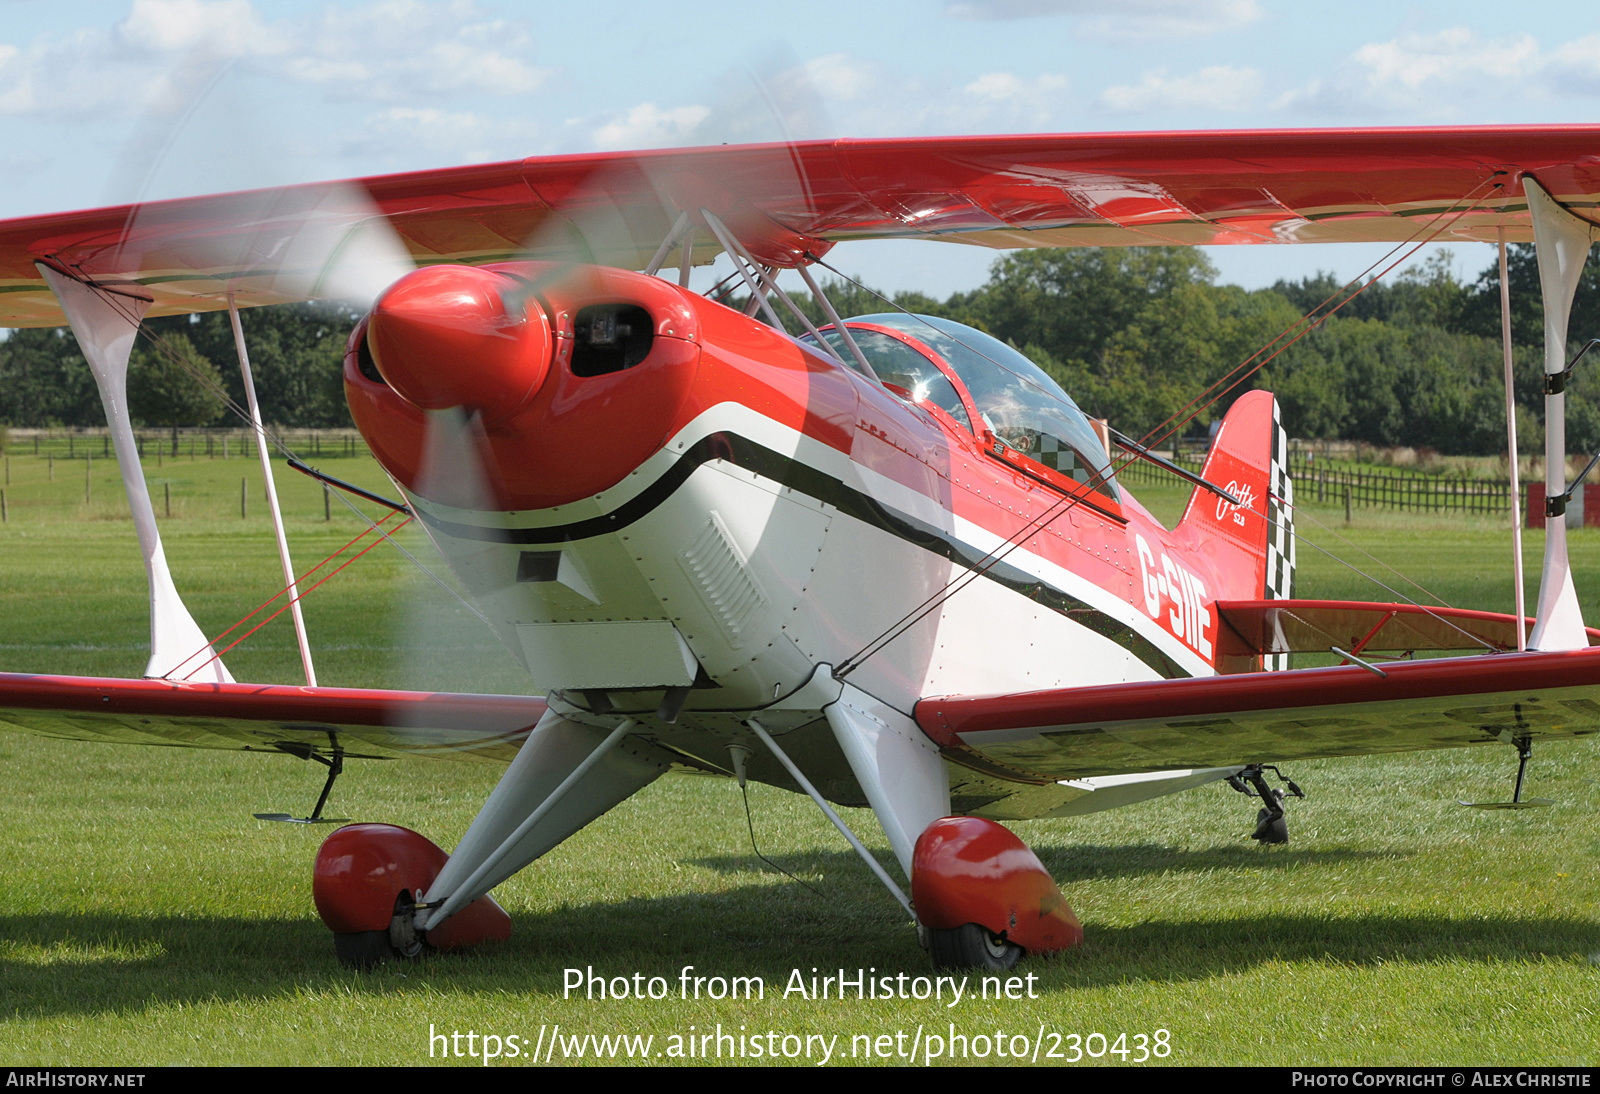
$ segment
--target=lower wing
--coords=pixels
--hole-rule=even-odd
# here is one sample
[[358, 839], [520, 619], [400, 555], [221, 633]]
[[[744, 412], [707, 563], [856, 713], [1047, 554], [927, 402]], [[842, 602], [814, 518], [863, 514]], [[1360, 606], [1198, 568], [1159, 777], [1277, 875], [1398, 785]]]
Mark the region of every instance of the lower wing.
[[1513, 653], [1383, 663], [1382, 668], [1356, 665], [984, 696], [923, 699], [914, 709], [917, 723], [957, 761], [1017, 778], [1040, 781], [1444, 748], [1490, 743], [1573, 738], [1600, 732], [1600, 647], [1577, 651]]
[[0, 673], [0, 727], [65, 739], [291, 753], [302, 757], [339, 754], [352, 758], [390, 758], [402, 755], [471, 756], [508, 762], [546, 709], [543, 698], [251, 684], [194, 684], [155, 679], [108, 679]]

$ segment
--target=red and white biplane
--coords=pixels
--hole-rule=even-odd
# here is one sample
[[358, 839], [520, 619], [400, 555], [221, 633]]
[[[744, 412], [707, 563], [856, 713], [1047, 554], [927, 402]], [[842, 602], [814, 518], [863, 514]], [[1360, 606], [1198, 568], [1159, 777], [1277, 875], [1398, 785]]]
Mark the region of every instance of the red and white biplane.
[[[1227, 411], [1181, 522], [1163, 528], [1116, 478], [1117, 460], [1157, 457], [1084, 414], [1050, 378], [1007, 344], [945, 320], [894, 313], [840, 320], [808, 271], [840, 240], [900, 237], [1005, 247], [1451, 240], [1536, 242], [1546, 321], [1547, 496], [1562, 506], [1566, 315], [1600, 215], [1600, 126], [846, 140], [548, 158], [0, 222], [0, 325], [71, 325], [100, 386], [151, 581], [151, 658], [143, 680], [0, 675], [0, 725], [59, 737], [285, 751], [321, 759], [336, 773], [346, 756], [480, 751], [510, 764], [453, 853], [401, 827], [356, 824], [331, 834], [316, 860], [315, 901], [348, 962], [504, 936], [510, 921], [488, 895], [495, 886], [676, 765], [809, 793], [910, 912], [939, 966], [1006, 967], [1022, 953], [1071, 947], [1083, 931], [1039, 860], [998, 821], [1099, 811], [1225, 779], [1262, 797], [1257, 839], [1284, 838], [1282, 798], [1262, 769], [1280, 761], [1505, 742], [1526, 757], [1533, 742], [1600, 732], [1600, 651], [1591, 651], [1567, 566], [1564, 522], [1551, 519], [1535, 619], [1405, 605], [1296, 601], [1294, 499], [1274, 397], [1253, 390]], [[143, 317], [364, 294], [373, 303], [349, 343], [343, 379], [355, 424], [486, 620], [547, 698], [392, 692], [318, 687], [301, 627], [307, 686], [234, 683], [173, 587], [138, 462], [124, 397], [129, 350]], [[910, 890], [871, 858], [827, 803], [872, 806]], [[688, 290], [689, 269], [726, 253], [751, 304], [742, 313]], [[782, 331], [780, 311], [801, 315], [776, 278], [798, 269], [832, 322], [797, 339]], [[1368, 650], [1475, 649], [1467, 656], [1369, 664]], [[1287, 654], [1331, 649], [1347, 657], [1341, 667], [1288, 670]]]

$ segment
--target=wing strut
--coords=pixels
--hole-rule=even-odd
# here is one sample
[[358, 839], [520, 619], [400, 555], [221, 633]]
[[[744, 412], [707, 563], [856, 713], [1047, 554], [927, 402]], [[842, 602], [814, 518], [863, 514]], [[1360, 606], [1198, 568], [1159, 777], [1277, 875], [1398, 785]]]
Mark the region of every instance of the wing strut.
[[287, 594], [307, 685], [316, 688], [317, 683], [300, 601], [300, 594], [290, 556], [272, 469], [268, 444], [260, 413], [241, 322], [233, 291], [227, 293], [233, 335], [264, 478], [280, 561], [287, 586]]
[[[561, 719], [544, 719], [523, 746], [514, 762], [452, 857], [458, 861], [456, 870], [442, 870], [427, 894], [425, 917], [418, 916], [417, 927], [422, 928], [444, 921], [532, 859], [517, 856], [519, 846], [606, 757], [620, 741], [639, 726], [632, 719], [624, 719], [546, 794], [512, 831], [497, 840], [496, 825], [502, 826], [508, 815], [494, 815], [501, 786], [514, 788], [529, 774], [537, 781], [538, 772], [521, 770], [539, 757], [539, 731], [560, 723]], [[597, 794], [593, 785], [578, 794], [580, 799], [592, 799]], [[481, 837], [471, 853], [464, 853], [475, 833]], [[605, 769], [596, 774], [599, 782], [615, 777]], [[514, 862], [510, 869], [502, 867], [508, 856]], [[555, 773], [551, 766], [545, 764], [545, 777]], [[515, 788], [508, 797], [520, 805]], [[577, 808], [585, 808], [590, 802], [583, 800]], [[579, 727], [578, 734], [587, 732], [588, 727]], [[639, 787], [630, 786], [623, 796]], [[456, 876], [467, 871], [463, 879]]]
[[[781, 332], [785, 329], [768, 301], [768, 291], [784, 304], [814, 338], [818, 349], [834, 358], [842, 367], [850, 366], [779, 285], [771, 269], [759, 266], [721, 221], [708, 211], [702, 210], [708, 225], [722, 244], [750, 289], [753, 298], [758, 298], [772, 320], [772, 325]], [[830, 316], [864, 373], [876, 381], [877, 376], [828, 302], [802, 266], [797, 268], [826, 312]], [[747, 266], [760, 281], [753, 280]]]
[[1566, 373], [1566, 339], [1571, 307], [1596, 227], [1561, 207], [1532, 177], [1524, 177], [1524, 188], [1533, 224], [1544, 316], [1546, 441], [1546, 543], [1535, 625], [1527, 646], [1539, 650], [1568, 650], [1586, 648], [1587, 639], [1568, 561], [1564, 498], [1566, 469], [1564, 393]]
[[145, 563], [150, 594], [151, 628], [151, 655], [144, 673], [147, 678], [165, 677], [203, 655], [209, 659], [189, 676], [196, 681], [232, 683], [233, 679], [178, 594], [170, 574], [132, 430], [127, 401], [127, 369], [132, 347], [142, 320], [151, 303], [149, 296], [137, 285], [111, 287], [88, 284], [42, 263], [35, 263], [66, 316], [97, 383]]
[[[1506, 232], [1503, 224], [1498, 230], [1498, 250], [1503, 358], [1509, 459], [1510, 493], [1512, 504], [1513, 569], [1516, 616], [1519, 621], [1526, 616], [1521, 534], [1523, 517], [1518, 510], [1521, 498], [1518, 466], [1519, 456], [1516, 430], [1510, 300], [1506, 250]], [[1517, 649], [1524, 652], [1527, 647], [1525, 633], [1518, 627]]]
[[[643, 272], [648, 276], [655, 276], [658, 272], [674, 245], [680, 238], [687, 228], [692, 232], [687, 211], [680, 213], [671, 229]], [[692, 246], [692, 241], [685, 246]]]
[[719, 219], [705, 209], [701, 209], [701, 214], [710, 229], [729, 256], [750, 292], [753, 304], [764, 310], [772, 327], [781, 332], [784, 328], [761, 286], [754, 278], [742, 260], [745, 254]]
[[797, 267], [797, 271], [806, 283], [813, 296], [839, 334], [862, 371], [876, 381], [881, 382], [874, 369], [865, 357], [846, 325], [838, 315], [831, 302], [810, 273], [805, 265]]

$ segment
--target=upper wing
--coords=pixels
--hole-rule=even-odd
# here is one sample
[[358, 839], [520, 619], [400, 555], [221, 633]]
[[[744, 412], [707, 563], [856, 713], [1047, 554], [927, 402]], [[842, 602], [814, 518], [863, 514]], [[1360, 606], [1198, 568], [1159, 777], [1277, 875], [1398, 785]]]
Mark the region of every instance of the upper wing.
[[388, 758], [402, 755], [473, 756], [508, 762], [545, 711], [545, 701], [536, 697], [433, 693], [252, 684], [194, 684], [155, 679], [106, 679], [0, 673], [0, 727], [67, 739], [311, 754]]
[[[359, 180], [360, 202], [348, 199], [355, 187], [307, 186], [29, 218], [0, 223], [0, 326], [60, 325], [64, 319], [33, 263], [51, 261], [93, 278], [135, 280], [156, 298], [151, 315], [224, 308], [223, 293], [232, 288], [244, 306], [317, 296], [319, 277], [280, 278], [285, 266], [326, 261], [329, 248], [297, 249], [308, 223], [353, 233], [376, 213], [391, 223], [415, 261], [476, 263], [509, 258], [570, 258], [640, 269], [667, 235], [679, 211], [717, 213], [759, 260], [789, 266], [844, 239], [939, 238], [996, 247], [1201, 244], [1404, 240], [1437, 226], [1445, 239], [1492, 240], [1502, 226], [1513, 241], [1533, 238], [1520, 178], [1529, 174], [1577, 215], [1593, 217], [1600, 191], [1600, 126], [1432, 128], [850, 140], [541, 158]], [[696, 261], [709, 260], [717, 248], [702, 231]]]
[[1453, 747], [1519, 739], [1569, 738], [1600, 732], [1600, 648], [1575, 651], [1505, 654], [1384, 663], [1382, 676], [1358, 666], [1170, 680], [994, 696], [924, 699], [914, 709], [918, 725], [943, 747], [979, 766], [1037, 781]]

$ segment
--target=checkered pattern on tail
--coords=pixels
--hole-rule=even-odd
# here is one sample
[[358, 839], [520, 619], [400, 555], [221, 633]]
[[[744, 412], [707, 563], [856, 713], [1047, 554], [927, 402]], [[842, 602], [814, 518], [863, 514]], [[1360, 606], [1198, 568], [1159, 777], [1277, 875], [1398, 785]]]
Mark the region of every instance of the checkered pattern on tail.
[[[1266, 560], [1264, 599], [1286, 599], [1292, 597], [1296, 554], [1296, 546], [1293, 530], [1293, 486], [1288, 471], [1287, 436], [1281, 425], [1278, 403], [1274, 400], [1267, 511], [1269, 527]], [[1288, 669], [1288, 654], [1265, 655], [1263, 668], [1269, 670]]]

